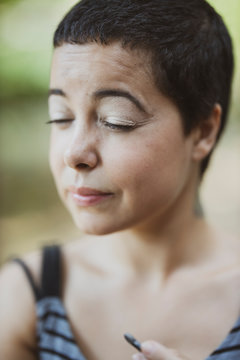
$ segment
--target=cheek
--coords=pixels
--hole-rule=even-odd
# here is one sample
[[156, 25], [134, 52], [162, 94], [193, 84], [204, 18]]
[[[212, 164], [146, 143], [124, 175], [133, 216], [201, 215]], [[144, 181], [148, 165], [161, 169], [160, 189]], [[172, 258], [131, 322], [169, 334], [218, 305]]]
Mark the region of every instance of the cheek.
[[[125, 191], [126, 195], [136, 194], [136, 192], [152, 193], [157, 191], [163, 193], [181, 186], [187, 175], [189, 166], [189, 150], [186, 142], [178, 135], [175, 139], [162, 136], [151, 136], [143, 141], [143, 137], [134, 141], [124, 142], [119, 143], [118, 151], [115, 143], [115, 152], [109, 151], [108, 159], [109, 167], [107, 166], [111, 179], [118, 187]], [[110, 164], [114, 164], [113, 168]]]
[[141, 177], [149, 174], [159, 170], [159, 169], [164, 170], [171, 164], [174, 159], [171, 153], [176, 151], [166, 150], [165, 149], [170, 146], [165, 147], [164, 144], [160, 144], [153, 138], [151, 142], [140, 140], [142, 141], [126, 142], [120, 142], [118, 146], [115, 143], [115, 151], [108, 151], [108, 162], [114, 164], [113, 173], [118, 179], [122, 179], [128, 182], [128, 180], [132, 179], [137, 182], [140, 181]]

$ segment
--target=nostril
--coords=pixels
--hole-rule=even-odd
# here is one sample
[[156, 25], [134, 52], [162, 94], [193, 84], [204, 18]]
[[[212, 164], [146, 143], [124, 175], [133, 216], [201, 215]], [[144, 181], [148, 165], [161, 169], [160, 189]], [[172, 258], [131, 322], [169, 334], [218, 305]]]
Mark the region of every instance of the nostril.
[[77, 146], [73, 148], [68, 148], [64, 155], [64, 159], [65, 165], [74, 169], [78, 171], [85, 170], [89, 170], [95, 167], [98, 163], [98, 157], [96, 152], [91, 150], [92, 149], [79, 149], [78, 145], [78, 149]]
[[89, 168], [89, 165], [85, 163], [79, 163], [81, 164], [77, 164], [76, 167], [78, 169], [82, 169]]

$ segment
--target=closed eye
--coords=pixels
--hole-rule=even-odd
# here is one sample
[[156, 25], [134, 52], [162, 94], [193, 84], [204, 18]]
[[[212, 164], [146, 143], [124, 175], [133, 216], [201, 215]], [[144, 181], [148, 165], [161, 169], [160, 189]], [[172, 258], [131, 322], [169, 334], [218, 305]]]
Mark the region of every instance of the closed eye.
[[113, 130], [117, 130], [128, 131], [132, 130], [136, 127], [133, 125], [128, 125], [114, 124], [106, 121], [102, 121], [102, 122], [104, 126]]
[[60, 124], [64, 124], [70, 122], [71, 122], [75, 119], [53, 119], [55, 120], [50, 120], [45, 123], [47, 124], [51, 124], [55, 123]]

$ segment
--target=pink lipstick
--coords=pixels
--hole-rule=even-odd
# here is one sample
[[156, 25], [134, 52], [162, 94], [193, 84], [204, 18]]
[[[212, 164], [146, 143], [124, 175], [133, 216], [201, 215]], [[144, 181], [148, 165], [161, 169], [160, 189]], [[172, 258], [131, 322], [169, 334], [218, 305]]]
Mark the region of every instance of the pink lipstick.
[[85, 187], [77, 188], [73, 186], [69, 188], [69, 192], [71, 193], [73, 201], [79, 206], [85, 207], [90, 206], [96, 205], [114, 195], [112, 194], [114, 193], [104, 192], [91, 188]]

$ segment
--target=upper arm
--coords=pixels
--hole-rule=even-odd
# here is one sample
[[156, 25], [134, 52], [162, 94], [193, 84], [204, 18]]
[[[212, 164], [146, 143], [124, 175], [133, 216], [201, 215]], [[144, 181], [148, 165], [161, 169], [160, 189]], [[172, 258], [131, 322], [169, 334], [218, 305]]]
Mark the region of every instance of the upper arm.
[[36, 360], [36, 353], [34, 356], [34, 350], [36, 347], [36, 331], [35, 326], [36, 322], [34, 298], [32, 291], [28, 283], [25, 275], [23, 271], [17, 263], [12, 263], [4, 266], [0, 272], [0, 359], [11, 360], [21, 359], [28, 360]]

